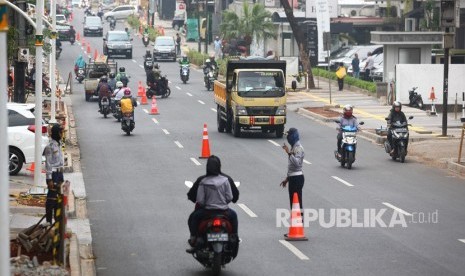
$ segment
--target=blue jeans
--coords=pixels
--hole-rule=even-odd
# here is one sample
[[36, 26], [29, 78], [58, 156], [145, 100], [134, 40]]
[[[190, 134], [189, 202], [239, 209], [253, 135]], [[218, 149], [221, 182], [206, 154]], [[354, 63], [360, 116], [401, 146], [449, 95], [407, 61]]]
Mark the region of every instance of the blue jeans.
[[358, 79], [360, 76], [360, 71], [354, 71], [353, 73], [353, 77]]

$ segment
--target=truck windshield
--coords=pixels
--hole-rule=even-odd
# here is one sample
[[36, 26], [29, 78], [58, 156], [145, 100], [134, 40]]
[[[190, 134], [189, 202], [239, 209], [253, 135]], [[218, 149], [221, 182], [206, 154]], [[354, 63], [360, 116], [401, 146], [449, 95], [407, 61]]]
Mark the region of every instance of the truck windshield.
[[239, 72], [238, 77], [237, 85], [238, 91], [239, 96], [244, 97], [279, 97], [284, 96], [285, 92], [284, 87], [284, 79], [281, 71], [272, 71], [258, 72], [242, 71], [244, 72]]

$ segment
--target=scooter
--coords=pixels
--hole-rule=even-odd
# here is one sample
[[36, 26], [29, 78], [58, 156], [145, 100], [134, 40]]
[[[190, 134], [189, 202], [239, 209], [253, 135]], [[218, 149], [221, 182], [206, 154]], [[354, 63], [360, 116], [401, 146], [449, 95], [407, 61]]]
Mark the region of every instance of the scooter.
[[171, 91], [169, 87], [168, 86], [168, 78], [167, 80], [166, 75], [162, 77], [155, 83], [149, 84], [149, 87], [147, 87], [146, 92], [146, 97], [151, 100], [153, 96], [161, 96], [162, 98], [166, 98], [170, 95]]
[[78, 67], [76, 79], [79, 83], [82, 83], [83, 79], [84, 81], [85, 76], [85, 72], [84, 68], [80, 67], [79, 69]]
[[128, 135], [132, 132], [135, 127], [134, 117], [133, 112], [129, 112], [122, 114], [121, 123], [121, 127], [124, 132]]
[[226, 216], [221, 214], [210, 215], [208, 219], [202, 221], [199, 226], [198, 235], [193, 250], [187, 251], [188, 253], [192, 254], [194, 258], [206, 268], [211, 268], [214, 275], [220, 275], [222, 267], [223, 267], [237, 257], [239, 246], [239, 240], [237, 236], [232, 234], [232, 227], [230, 222]]
[[110, 103], [109, 98], [104, 96], [101, 100], [101, 111], [100, 111], [104, 116], [104, 118], [107, 118], [107, 116], [110, 112]]
[[210, 89], [211, 90], [213, 90], [214, 81], [215, 81], [217, 77], [217, 73], [216, 66], [212, 64], [212, 68], [205, 68], [205, 75], [206, 73], [205, 80], [205, 86], [209, 92]]
[[[392, 137], [392, 147], [388, 140], [385, 141], [384, 145], [386, 153], [390, 154], [393, 161], [399, 158], [400, 162], [403, 163], [405, 162], [405, 158], [407, 154], [407, 148], [409, 136], [408, 123], [403, 121], [403, 123], [396, 121], [391, 124], [390, 130]], [[413, 119], [413, 115], [408, 118], [409, 120]], [[393, 153], [391, 154], [392, 149], [394, 149]], [[386, 122], [389, 118], [385, 118]]]
[[422, 96], [415, 91], [419, 88], [418, 87], [414, 87], [410, 90], [409, 91], [409, 106], [421, 109], [423, 109], [424, 105], [423, 104]]
[[112, 106], [111, 111], [113, 115], [114, 118], [119, 122], [121, 121], [122, 113], [121, 115], [121, 110], [120, 101], [119, 100], [115, 100], [113, 96], [112, 101]]
[[[51, 89], [49, 85], [49, 83], [45, 76], [45, 74], [43, 74], [42, 83], [42, 91], [46, 93], [48, 96], [51, 92]], [[25, 83], [25, 90], [27, 90], [33, 93], [35, 93], [35, 81], [32, 81], [32, 83], [30, 78], [26, 78]]]
[[[352, 166], [355, 161], [356, 147], [357, 143], [356, 134], [359, 128], [351, 126], [345, 126], [341, 128], [342, 133], [342, 137], [341, 152], [335, 151], [335, 157], [343, 168], [347, 163], [347, 169], [352, 169]], [[335, 120], [336, 123], [340, 124], [340, 120]], [[363, 121], [358, 124], [363, 125], [364, 123]]]
[[73, 36], [72, 35], [69, 39], [69, 40], [72, 46], [73, 44], [74, 46], [75, 41], [75, 37]]
[[150, 41], [149, 39], [149, 35], [146, 33], [144, 33], [142, 39], [142, 41], [145, 47], [146, 47], [148, 46]]
[[189, 79], [189, 75], [190, 71], [189, 66], [188, 64], [182, 64], [181, 67], [181, 76], [180, 76], [182, 81], [185, 85], [186, 83]]

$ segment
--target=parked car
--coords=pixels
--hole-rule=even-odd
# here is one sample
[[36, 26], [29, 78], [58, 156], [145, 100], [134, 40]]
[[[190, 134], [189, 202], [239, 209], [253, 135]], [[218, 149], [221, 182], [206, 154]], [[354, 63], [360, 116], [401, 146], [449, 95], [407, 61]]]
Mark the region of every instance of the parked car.
[[81, 4], [81, 0], [72, 0], [71, 3], [73, 7], [81, 7], [82, 3]]
[[374, 55], [376, 55], [383, 52], [383, 47], [379, 45], [365, 45], [363, 46], [353, 46], [352, 49], [346, 52], [339, 57], [336, 58], [332, 60], [331, 61], [330, 69], [334, 71], [337, 69], [338, 65], [342, 62], [347, 69], [351, 64], [352, 60], [357, 52], [359, 58], [361, 61], [367, 57], [368, 52], [370, 52]]
[[104, 19], [108, 21], [110, 21], [112, 17], [113, 18], [117, 20], [123, 19], [123, 20], [128, 18], [128, 16], [133, 15], [137, 13], [136, 7], [131, 5], [121, 5], [108, 12], [107, 11], [104, 15]]
[[[384, 55], [383, 52], [373, 55], [374, 67], [374, 68], [370, 73], [370, 77], [374, 74], [375, 69], [377, 73], [377, 77], [379, 77], [379, 72], [380, 72], [379, 68], [381, 68], [381, 80], [382, 78], [382, 72]], [[360, 76], [362, 76], [365, 74], [365, 70], [366, 62], [367, 57], [362, 58], [361, 59], [359, 55], [360, 63], [359, 62], [360, 71]], [[347, 72], [347, 74], [352, 76], [353, 74], [353, 70], [352, 65], [349, 65]]]
[[108, 31], [106, 35], [103, 39], [104, 40], [103, 45], [103, 53], [109, 57], [116, 55], [125, 55], [127, 58], [132, 59], [132, 53], [133, 47], [131, 43], [132, 40], [125, 31]]
[[154, 61], [163, 59], [168, 60], [176, 61], [176, 50], [174, 38], [170, 36], [158, 36], [155, 41], [153, 53], [153, 57]]
[[103, 29], [102, 20], [97, 16], [86, 16], [85, 19], [84, 24], [84, 28], [83, 35], [86, 36], [89, 34], [96, 34], [99, 36], [103, 36]]
[[[8, 117], [8, 127], [7, 131], [8, 135], [9, 157], [9, 175], [15, 175], [22, 169], [23, 165], [34, 162], [35, 146], [35, 127], [34, 104], [29, 104], [7, 103]], [[47, 130], [47, 125], [43, 122], [41, 131], [42, 133], [42, 146], [41, 153], [49, 143], [49, 140]]]
[[117, 3], [111, 0], [103, 0], [102, 5], [103, 10], [106, 11], [110, 11], [117, 7]]

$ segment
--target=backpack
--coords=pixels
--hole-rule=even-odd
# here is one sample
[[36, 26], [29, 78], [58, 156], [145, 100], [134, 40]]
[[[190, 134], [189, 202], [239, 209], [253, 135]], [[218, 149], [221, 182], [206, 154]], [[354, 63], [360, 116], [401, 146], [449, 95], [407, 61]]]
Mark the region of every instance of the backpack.
[[131, 98], [122, 98], [120, 101], [121, 108], [121, 112], [124, 114], [125, 113], [132, 113], [134, 109]]

